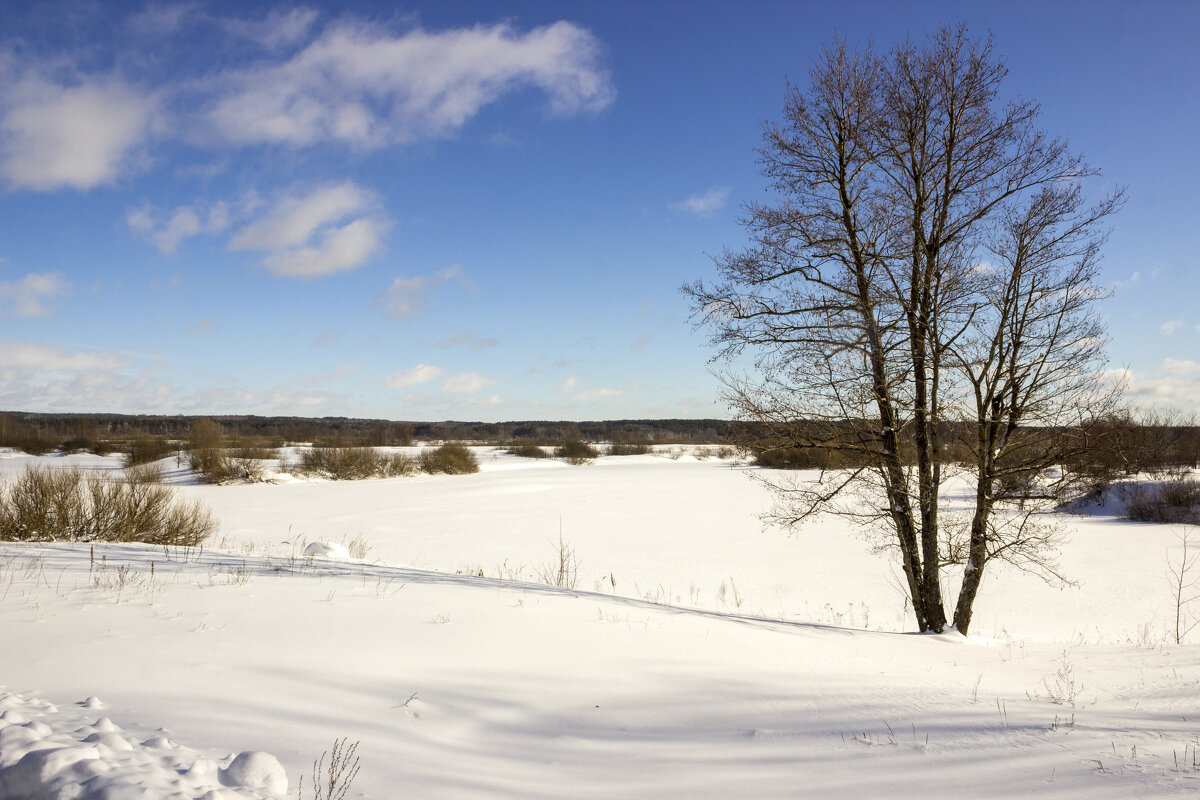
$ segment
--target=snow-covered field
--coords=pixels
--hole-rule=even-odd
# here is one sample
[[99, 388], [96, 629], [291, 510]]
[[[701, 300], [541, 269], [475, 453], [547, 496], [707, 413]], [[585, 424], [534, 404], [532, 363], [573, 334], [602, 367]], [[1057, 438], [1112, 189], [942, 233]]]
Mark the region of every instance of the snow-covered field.
[[[481, 474], [366, 481], [203, 486], [166, 461], [181, 494], [203, 500], [220, 519], [221, 531], [201, 553], [130, 545], [0, 545], [0, 798], [295, 797], [297, 780], [338, 737], [360, 742], [361, 771], [347, 797], [993, 797], [1200, 797], [1200, 644], [1177, 645], [1167, 636], [1176, 610], [1165, 574], [1182, 528], [1135, 524], [1103, 516], [1073, 517], [1061, 565], [1078, 586], [1054, 589], [1027, 575], [997, 567], [984, 583], [971, 637], [912, 635], [894, 566], [842, 520], [827, 519], [791, 533], [760, 526], [771, 497], [739, 464], [687, 455], [605, 458], [579, 468], [480, 449]], [[580, 562], [576, 589], [548, 587], [536, 578], [558, 556], [560, 536]], [[38, 461], [113, 469], [117, 459], [73, 455]], [[0, 456], [0, 473], [18, 474], [31, 459], [11, 453]], [[303, 554], [316, 541], [344, 545], [321, 556]]]

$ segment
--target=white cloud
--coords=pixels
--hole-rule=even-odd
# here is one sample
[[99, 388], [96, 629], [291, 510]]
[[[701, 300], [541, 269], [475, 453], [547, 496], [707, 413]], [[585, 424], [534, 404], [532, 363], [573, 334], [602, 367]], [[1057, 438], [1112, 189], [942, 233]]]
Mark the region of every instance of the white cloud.
[[359, 219], [340, 227], [331, 228], [322, 233], [318, 245], [271, 253], [263, 262], [273, 274], [281, 276], [308, 279], [353, 269], [369, 260], [382, 249], [382, 239], [390, 226], [379, 219]]
[[169, 216], [162, 216], [146, 205], [126, 211], [126, 223], [133, 233], [149, 241], [163, 253], [173, 255], [184, 240], [203, 233], [214, 234], [223, 232], [229, 226], [229, 208], [223, 201], [211, 205], [207, 210], [191, 205], [177, 207]]
[[442, 385], [441, 390], [448, 393], [461, 394], [472, 394], [498, 382], [494, 379], [489, 379], [477, 373], [461, 373], [450, 378]]
[[1200, 362], [1189, 360], [1178, 360], [1171, 358], [1165, 358], [1162, 365], [1162, 371], [1169, 375], [1176, 376], [1185, 375], [1193, 372], [1200, 371]]
[[1177, 330], [1183, 326], [1183, 322], [1176, 320], [1172, 320], [1161, 325], [1159, 329], [1162, 334], [1166, 336], [1172, 336]]
[[302, 197], [283, 197], [266, 218], [242, 228], [230, 242], [229, 249], [279, 250], [306, 244], [318, 228], [364, 210], [374, 201], [374, 195], [350, 181], [323, 186]]
[[530, 86], [541, 89], [549, 98], [551, 110], [563, 114], [600, 109], [611, 103], [615, 95], [607, 72], [599, 67], [600, 45], [589, 32], [566, 21], [519, 33], [506, 23], [436, 32], [418, 29], [396, 36], [377, 25], [348, 21], [328, 26], [315, 40], [283, 62], [228, 73], [219, 78], [218, 96], [207, 114], [213, 127], [229, 140], [246, 143], [279, 143], [302, 147], [332, 140], [362, 147], [375, 147], [450, 134], [503, 94]]
[[683, 211], [702, 217], [708, 217], [724, 206], [731, 190], [727, 187], [714, 187], [703, 193], [694, 194], [683, 200], [669, 205], [674, 210]]
[[127, 360], [114, 354], [100, 351], [78, 351], [70, 352], [62, 348], [38, 342], [4, 341], [0, 343], [0, 368], [30, 368], [44, 372], [80, 372], [94, 370], [111, 370], [129, 366]]
[[17, 282], [0, 282], [0, 317], [9, 314], [18, 317], [44, 317], [50, 314], [45, 302], [67, 292], [71, 286], [58, 271], [49, 273], [29, 273]]
[[578, 381], [577, 377], [572, 375], [566, 378], [558, 385], [557, 389], [560, 391], [569, 391], [575, 387]]
[[35, 77], [27, 77], [18, 81], [7, 93], [0, 120], [0, 171], [13, 187], [45, 191], [68, 187], [84, 190], [116, 180], [123, 171], [131, 166], [132, 151], [148, 136], [156, 101], [116, 78], [94, 78], [73, 86], [63, 86]]
[[411, 277], [397, 277], [386, 291], [377, 297], [376, 301], [381, 307], [384, 314], [395, 319], [403, 319], [413, 314], [426, 312], [428, 308], [426, 295], [429, 290], [455, 279], [466, 285], [470, 285], [461, 268], [457, 265], [444, 268], [430, 275]]
[[1114, 385], [1125, 384], [1125, 394], [1128, 399], [1154, 407], [1171, 407], [1186, 411], [1200, 411], [1200, 364], [1190, 361], [1179, 361], [1172, 359], [1165, 359], [1161, 368], [1161, 376], [1152, 376], [1125, 370], [1111, 370]]
[[265, 217], [240, 229], [227, 246], [231, 251], [248, 250], [269, 251], [262, 263], [276, 276], [310, 279], [356, 268], [381, 251], [383, 238], [391, 224], [375, 212], [376, 195], [350, 181], [322, 186], [303, 196], [284, 196]]
[[421, 363], [409, 369], [391, 373], [385, 380], [385, 385], [390, 389], [398, 389], [410, 386], [426, 383], [437, 378], [444, 373], [442, 368]]

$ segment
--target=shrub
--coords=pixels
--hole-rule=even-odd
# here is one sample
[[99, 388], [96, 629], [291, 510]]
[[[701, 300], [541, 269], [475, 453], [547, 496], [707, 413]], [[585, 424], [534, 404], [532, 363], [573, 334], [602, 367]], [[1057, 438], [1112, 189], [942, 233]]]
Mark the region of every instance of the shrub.
[[537, 577], [539, 581], [548, 585], [571, 589], [576, 588], [578, 581], [578, 574], [580, 562], [572, 545], [564, 541], [560, 532], [557, 544], [557, 558], [536, 570]]
[[223, 431], [218, 424], [202, 418], [191, 427], [188, 457], [189, 467], [212, 483], [221, 484], [237, 481], [256, 482], [267, 480], [267, 472], [263, 462], [277, 458], [277, 451], [258, 439], [240, 439], [230, 448], [225, 447]]
[[589, 444], [581, 440], [573, 439], [564, 441], [555, 451], [555, 455], [574, 465], [580, 465], [595, 459], [599, 454], [597, 450]]
[[474, 453], [464, 445], [456, 443], [446, 443], [436, 448], [423, 450], [420, 457], [420, 465], [422, 470], [430, 474], [464, 474], [475, 473], [479, 471], [478, 461]]
[[608, 449], [607, 454], [611, 456], [626, 456], [645, 455], [651, 452], [650, 444], [645, 443], [613, 443]]
[[380, 477], [393, 477], [414, 475], [418, 470], [415, 460], [403, 454], [387, 454], [368, 447], [316, 446], [302, 452], [298, 469], [302, 474], [320, 474], [335, 480], [353, 480]]
[[1169, 523], [1200, 523], [1200, 481], [1193, 479], [1163, 481], [1153, 485], [1135, 484], [1124, 487], [1122, 494], [1127, 518], [1139, 521]]
[[265, 441], [257, 439], [245, 438], [236, 440], [229, 452], [232, 458], [245, 461], [257, 461], [272, 460], [278, 457], [277, 449], [267, 445]]
[[125, 455], [124, 462], [126, 467], [148, 464], [175, 454], [177, 450], [173, 443], [164, 437], [154, 436], [144, 431], [136, 431], [124, 445]]
[[13, 449], [21, 451], [32, 456], [40, 456], [54, 451], [57, 447], [54, 442], [40, 434], [29, 434], [31, 435], [8, 437], [7, 442]]
[[415, 475], [420, 472], [420, 466], [417, 459], [401, 453], [379, 454], [381, 466], [381, 476], [386, 477], [406, 477]]
[[171, 488], [154, 482], [161, 473], [155, 470], [129, 470], [121, 480], [108, 480], [104, 474], [76, 469], [60, 470], [31, 466], [18, 479], [4, 485], [0, 493], [0, 539], [20, 541], [80, 541], [141, 542], [158, 545], [193, 546], [200, 544], [216, 530], [216, 524], [209, 511], [197, 502], [177, 501]]
[[549, 458], [550, 454], [545, 451], [542, 447], [531, 444], [523, 444], [521, 445], [513, 445], [509, 447], [507, 452], [513, 455], [525, 458]]

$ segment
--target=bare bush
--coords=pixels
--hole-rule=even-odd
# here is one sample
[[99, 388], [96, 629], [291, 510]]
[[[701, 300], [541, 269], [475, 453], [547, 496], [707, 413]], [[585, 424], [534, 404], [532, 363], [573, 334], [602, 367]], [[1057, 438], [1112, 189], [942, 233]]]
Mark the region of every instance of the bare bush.
[[578, 574], [580, 563], [572, 545], [564, 540], [560, 532], [558, 540], [556, 559], [536, 570], [536, 575], [539, 581], [548, 585], [572, 589], [576, 588], [578, 581]]
[[478, 460], [473, 452], [464, 445], [456, 443], [446, 443], [436, 448], [423, 450], [420, 457], [420, 466], [423, 471], [430, 474], [464, 474], [475, 473], [479, 471]]
[[1190, 610], [1191, 603], [1200, 598], [1200, 575], [1195, 574], [1200, 555], [1196, 551], [1196, 543], [1189, 528], [1179, 536], [1180, 550], [1178, 559], [1173, 561], [1168, 553], [1168, 576], [1174, 602], [1174, 627], [1173, 636], [1176, 644], [1182, 644], [1187, 635], [1200, 624], [1200, 618], [1195, 617]]
[[540, 446], [532, 444], [522, 444], [520, 445], [511, 445], [507, 450], [510, 454], [525, 458], [549, 458], [550, 454]]
[[563, 459], [568, 463], [574, 465], [581, 465], [589, 462], [598, 457], [599, 453], [595, 448], [585, 441], [578, 439], [569, 439], [563, 441], [555, 450], [555, 456]]
[[1200, 481], [1193, 479], [1164, 480], [1155, 484], [1132, 484], [1124, 487], [1122, 493], [1126, 516], [1132, 520], [1148, 522], [1200, 524]]
[[100, 473], [86, 473], [80, 469], [58, 470], [31, 466], [16, 480], [4, 485], [0, 491], [0, 539], [20, 541], [86, 541], [135, 542], [188, 547], [200, 544], [214, 532], [217, 526], [209, 511], [199, 503], [176, 500], [172, 488], [156, 483], [154, 471], [131, 470], [120, 480], [110, 480]]
[[125, 455], [124, 462], [126, 466], [133, 466], [151, 463], [175, 454], [178, 448], [169, 440], [160, 436], [154, 436], [144, 431], [138, 431], [133, 434], [125, 444]]
[[648, 443], [641, 442], [635, 443], [626, 442], [624, 443], [612, 443], [608, 449], [607, 455], [614, 456], [626, 456], [645, 455], [650, 453], [651, 449]]
[[317, 474], [336, 480], [356, 480], [381, 477], [397, 477], [414, 475], [418, 470], [415, 460], [401, 453], [388, 454], [369, 447], [329, 446], [314, 446], [302, 453], [296, 470], [303, 474]]
[[403, 453], [393, 453], [389, 454], [378, 453], [380, 476], [385, 477], [408, 477], [420, 473], [420, 466], [417, 460]]

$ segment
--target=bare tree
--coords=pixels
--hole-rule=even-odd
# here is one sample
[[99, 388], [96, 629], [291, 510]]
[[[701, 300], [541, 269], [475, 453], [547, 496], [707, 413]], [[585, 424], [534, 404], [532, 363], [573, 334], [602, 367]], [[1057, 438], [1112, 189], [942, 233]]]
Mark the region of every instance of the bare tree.
[[[965, 633], [986, 560], [1007, 553], [1016, 561], [1037, 550], [1028, 519], [1012, 535], [996, 540], [996, 487], [1010, 475], [1028, 474], [1041, 464], [1020, 459], [1022, 449], [1047, 459], [1047, 451], [1016, 432], [1031, 422], [1061, 426], [1077, 422], [1063, 417], [1082, 395], [1094, 396], [1103, 337], [1092, 311], [1094, 265], [1104, 233], [1096, 226], [1120, 204], [1117, 196], [1084, 211], [1078, 183], [1096, 172], [1035, 126], [1039, 106], [1029, 101], [1001, 103], [997, 95], [1006, 70], [993, 54], [991, 39], [975, 40], [963, 26], [941, 29], [921, 43], [905, 42], [883, 56], [836, 41], [812, 63], [808, 91], [789, 85], [782, 124], [767, 124], [759, 159], [778, 196], [777, 203], [748, 205], [744, 220], [752, 245], [715, 259], [721, 282], [685, 286], [701, 322], [710, 326], [721, 358], [752, 354], [757, 378], [728, 378], [726, 395], [746, 434], [760, 445], [796, 447], [837, 456], [817, 480], [774, 480], [780, 499], [772, 517], [793, 525], [822, 510], [843, 514], [886, 533], [886, 544], [897, 548], [920, 630], [942, 631], [947, 624], [940, 577], [947, 564], [966, 559], [972, 583], [954, 623]], [[959, 547], [940, 520], [942, 483], [958, 461], [986, 488], [969, 525], [969, 546]], [[948, 453], [947, 436], [961, 441], [965, 425], [972, 431], [971, 446]]]

